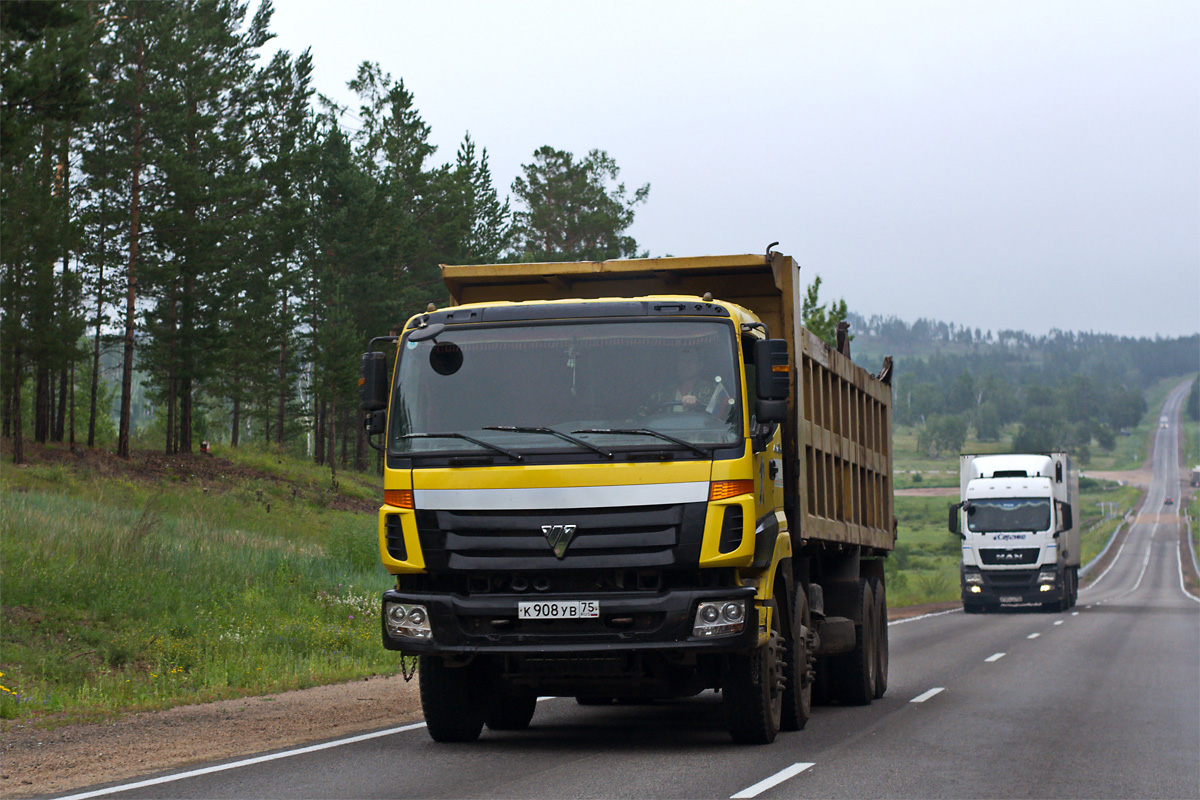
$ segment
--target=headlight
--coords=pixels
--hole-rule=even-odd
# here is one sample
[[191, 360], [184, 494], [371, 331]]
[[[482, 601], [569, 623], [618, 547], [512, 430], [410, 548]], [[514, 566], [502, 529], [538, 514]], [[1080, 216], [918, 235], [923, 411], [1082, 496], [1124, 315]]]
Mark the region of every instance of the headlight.
[[1039, 585], [1044, 584], [1052, 586], [1055, 584], [1057, 579], [1055, 573], [1051, 572], [1040, 572], [1037, 578], [1037, 582]]
[[982, 575], [977, 573], [965, 573], [963, 579], [965, 583], [969, 585], [982, 586], [983, 582]]
[[398, 638], [406, 638], [429, 639], [433, 637], [426, 608], [420, 605], [409, 605], [391, 602], [385, 602], [383, 611], [388, 632], [392, 636]]
[[694, 620], [693, 637], [708, 637], [728, 635], [740, 633], [744, 629], [746, 608], [744, 600], [729, 600], [725, 601], [706, 601], [699, 604]]

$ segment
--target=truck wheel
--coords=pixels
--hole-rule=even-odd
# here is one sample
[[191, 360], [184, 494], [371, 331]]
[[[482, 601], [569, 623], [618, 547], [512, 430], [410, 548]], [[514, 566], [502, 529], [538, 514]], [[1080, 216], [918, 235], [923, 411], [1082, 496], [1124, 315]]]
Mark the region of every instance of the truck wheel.
[[798, 584], [794, 588], [795, 597], [792, 604], [791, 637], [784, 642], [785, 680], [782, 708], [781, 729], [788, 731], [802, 730], [811, 715], [814, 672], [811, 639], [812, 632], [811, 617], [804, 587]]
[[420, 697], [429, 735], [437, 742], [469, 742], [477, 740], [481, 732], [487, 707], [486, 681], [475, 663], [459, 667], [449, 667], [441, 657], [421, 655], [419, 659], [418, 673]]
[[528, 728], [536, 709], [537, 699], [536, 695], [515, 695], [499, 688], [493, 695], [487, 709], [485, 723], [490, 730], [502, 731], [511, 730], [523, 730]]
[[837, 684], [838, 699], [845, 705], [868, 705], [875, 696], [876, 652], [875, 634], [877, 629], [873, 592], [867, 578], [860, 578], [858, 607], [861, 613], [862, 624], [856, 627], [856, 645], [852, 652], [834, 658], [833, 670]]
[[1072, 567], [1069, 572], [1070, 578], [1070, 596], [1068, 609], [1076, 605], [1078, 596], [1078, 567]]
[[876, 628], [876, 660], [874, 699], [882, 698], [887, 691], [888, 681], [889, 654], [886, 591], [884, 581], [880, 579], [872, 579], [871, 585], [874, 596], [874, 601]]
[[728, 729], [734, 741], [740, 744], [767, 744], [773, 742], [781, 725], [783, 701], [782, 638], [779, 631], [779, 613], [771, 613], [773, 622], [768, 643], [748, 654], [737, 654], [730, 657], [723, 684], [723, 701]]

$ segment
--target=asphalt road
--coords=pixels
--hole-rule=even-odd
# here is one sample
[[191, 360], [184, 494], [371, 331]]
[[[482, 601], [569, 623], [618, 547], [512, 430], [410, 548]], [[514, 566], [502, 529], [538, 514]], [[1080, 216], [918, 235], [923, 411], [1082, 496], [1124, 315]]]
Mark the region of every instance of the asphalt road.
[[1187, 385], [1172, 392], [1164, 408], [1172, 427], [1158, 430], [1154, 453], [1154, 480], [1142, 509], [1111, 567], [1081, 590], [1078, 607], [1065, 613], [1020, 612], [965, 616], [957, 611], [892, 623], [890, 687], [886, 697], [866, 707], [817, 707], [805, 731], [780, 735], [773, 745], [747, 748], [730, 743], [715, 694], [670, 704], [581, 707], [566, 697], [542, 700], [529, 731], [485, 734], [471, 745], [435, 745], [420, 724], [311, 748], [266, 754], [177, 775], [152, 776], [152, 783], [111, 787], [72, 796], [227, 798], [560, 798], [903, 797], [1200, 798], [1200, 601], [1184, 593], [1180, 576], [1177, 505], [1164, 506], [1165, 497], [1179, 498], [1176, 421]]

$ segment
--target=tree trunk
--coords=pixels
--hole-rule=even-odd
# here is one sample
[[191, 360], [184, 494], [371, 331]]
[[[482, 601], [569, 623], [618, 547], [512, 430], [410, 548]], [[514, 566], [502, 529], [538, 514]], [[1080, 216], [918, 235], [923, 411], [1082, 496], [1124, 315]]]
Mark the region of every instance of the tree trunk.
[[[118, 456], [127, 460], [130, 456], [130, 422], [136, 302], [136, 270], [138, 255], [139, 231], [139, 218], [142, 123], [143, 110], [141, 101], [144, 90], [144, 39], [139, 38], [138, 46], [137, 79], [135, 91], [131, 180], [129, 262], [128, 267], [121, 405], [118, 442]], [[135, 20], [140, 27], [142, 7], [139, 3], [136, 7]]]
[[331, 473], [331, 488], [336, 489], [337, 482], [336, 475], [337, 470], [336, 457], [336, 401], [331, 399], [328, 405], [327, 423], [328, 433], [327, 437], [328, 445], [328, 453], [327, 458]]
[[320, 465], [324, 465], [326, 452], [325, 438], [326, 418], [324, 401], [316, 402], [315, 439], [316, 439], [314, 456], [316, 464]]
[[241, 399], [238, 397], [233, 400], [233, 412], [231, 438], [231, 443], [232, 447], [237, 448], [239, 444], [240, 434], [240, 425]]
[[21, 402], [22, 377], [22, 354], [20, 337], [17, 337], [13, 362], [12, 379], [13, 383], [12, 396], [13, 450], [13, 464], [24, 464], [23, 432], [23, 426]]
[[282, 311], [283, 332], [281, 338], [278, 377], [278, 392], [276, 416], [276, 443], [282, 447], [284, 440], [285, 414], [286, 407], [288, 338], [287, 326], [288, 296], [286, 289], [283, 296]]
[[103, 309], [103, 261], [105, 249], [104, 242], [104, 232], [106, 228], [102, 225], [100, 246], [99, 250], [101, 254], [97, 287], [97, 301], [96, 322], [93, 347], [91, 384], [90, 389], [90, 404], [87, 445], [90, 449], [95, 447], [95, 442], [100, 364], [100, 350]]
[[46, 444], [49, 435], [50, 405], [50, 370], [43, 365], [39, 365], [35, 372], [35, 416], [34, 427], [35, 441], [40, 444]]
[[341, 447], [341, 465], [346, 468], [349, 464], [348, 456], [349, 424], [349, 409], [347, 408], [342, 410], [340, 419]]

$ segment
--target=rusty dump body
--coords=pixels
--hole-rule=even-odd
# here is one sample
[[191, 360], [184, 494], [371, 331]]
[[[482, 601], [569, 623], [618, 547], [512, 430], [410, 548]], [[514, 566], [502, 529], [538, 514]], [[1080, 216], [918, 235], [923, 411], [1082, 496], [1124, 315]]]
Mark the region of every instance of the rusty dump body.
[[588, 299], [678, 296], [697, 298], [709, 292], [715, 299], [740, 305], [764, 323], [772, 337], [787, 341], [793, 374], [788, 417], [783, 426], [784, 504], [798, 551], [802, 544], [823, 542], [863, 548], [861, 555], [877, 554], [894, 549], [890, 386], [801, 326], [802, 286], [799, 268], [792, 257], [772, 252], [769, 257], [755, 254], [578, 262], [443, 266], [443, 278], [455, 304]]

